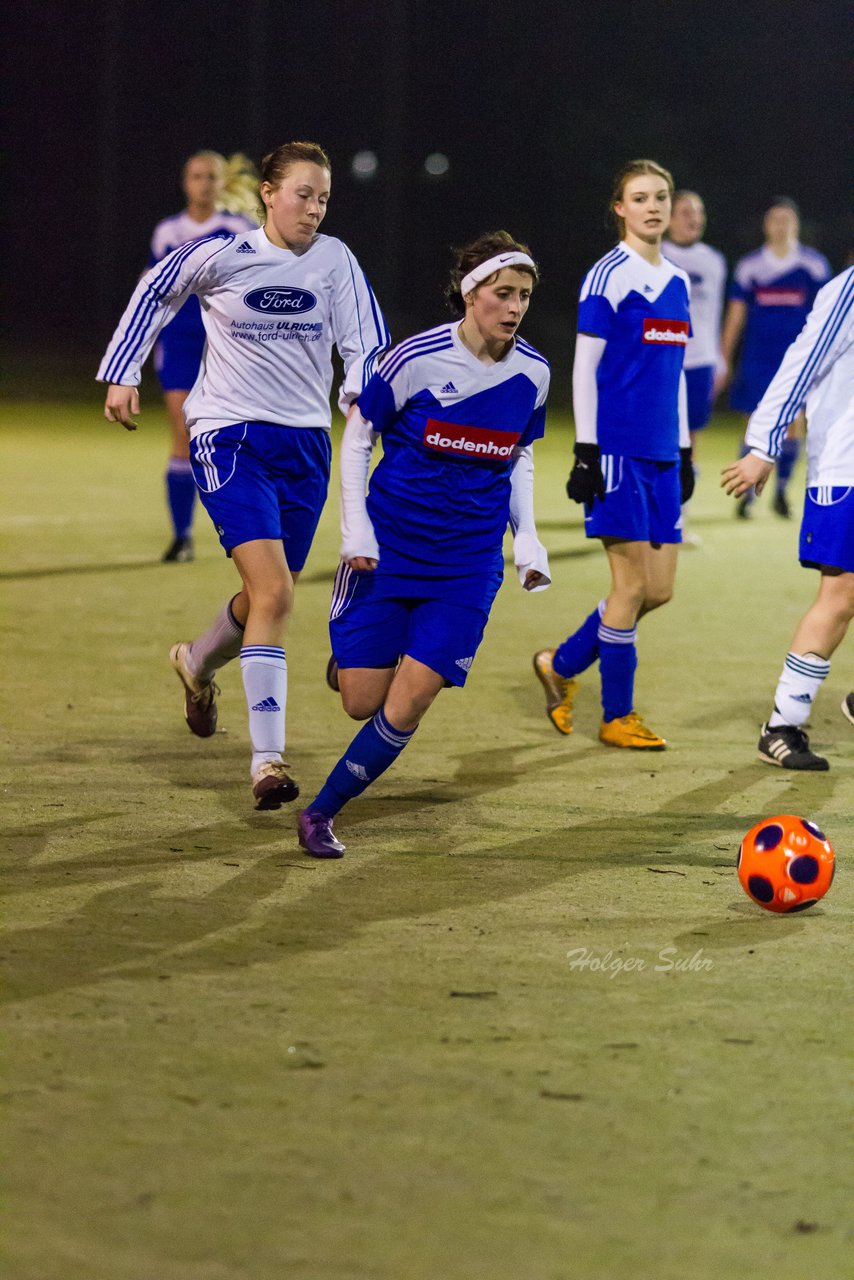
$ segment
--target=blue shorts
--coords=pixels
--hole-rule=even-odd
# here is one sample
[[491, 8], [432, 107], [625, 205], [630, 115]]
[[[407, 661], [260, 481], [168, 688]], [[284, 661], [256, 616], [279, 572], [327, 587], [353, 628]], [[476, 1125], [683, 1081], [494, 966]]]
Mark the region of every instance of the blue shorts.
[[711, 415], [713, 399], [713, 387], [715, 370], [714, 366], [702, 366], [685, 371], [687, 394], [688, 424], [690, 432], [703, 429], [707, 424]]
[[820, 486], [807, 488], [799, 544], [799, 559], [803, 567], [818, 568], [823, 565], [854, 573], [854, 487], [840, 487]]
[[221, 543], [228, 554], [239, 544], [258, 539], [282, 539], [288, 565], [293, 572], [303, 569], [327, 495], [331, 458], [330, 434], [323, 429], [297, 428], [258, 422], [244, 422], [197, 435], [190, 443], [191, 463], [201, 501], [213, 521]]
[[585, 534], [591, 538], [611, 537], [625, 540], [650, 542], [655, 544], [682, 543], [680, 466], [677, 461], [669, 462], [619, 455], [602, 454], [600, 461], [606, 486], [606, 499], [585, 505]]
[[341, 562], [335, 578], [330, 616], [330, 632], [333, 654], [340, 668], [393, 668], [405, 653], [423, 664], [457, 687], [463, 687], [486, 628], [492, 600], [501, 583], [501, 574], [490, 575], [487, 607], [479, 607], [463, 601], [484, 598], [484, 577], [447, 579], [403, 577], [372, 571], [356, 571]]
[[162, 391], [182, 390], [188, 392], [194, 386], [199, 370], [206, 340], [203, 330], [201, 335], [182, 335], [175, 337], [162, 338], [157, 344], [155, 350], [155, 367]]

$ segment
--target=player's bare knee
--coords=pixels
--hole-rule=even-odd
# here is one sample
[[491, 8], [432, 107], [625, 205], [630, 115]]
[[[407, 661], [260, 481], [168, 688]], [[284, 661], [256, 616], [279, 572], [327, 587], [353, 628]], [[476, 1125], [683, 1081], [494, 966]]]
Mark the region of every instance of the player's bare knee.
[[365, 721], [375, 715], [381, 704], [367, 697], [362, 693], [348, 693], [342, 688], [341, 692], [342, 704], [345, 713], [352, 719], [356, 721]]
[[654, 590], [648, 589], [645, 595], [643, 603], [643, 611], [647, 613], [668, 603], [673, 597], [673, 588], [660, 588]]

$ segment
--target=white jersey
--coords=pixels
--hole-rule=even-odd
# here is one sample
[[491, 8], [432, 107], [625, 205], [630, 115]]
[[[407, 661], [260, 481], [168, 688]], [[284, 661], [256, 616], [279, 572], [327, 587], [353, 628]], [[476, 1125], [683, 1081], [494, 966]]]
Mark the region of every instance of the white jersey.
[[330, 429], [331, 349], [334, 341], [345, 365], [344, 400], [353, 400], [371, 375], [376, 356], [390, 338], [375, 297], [354, 256], [340, 240], [319, 234], [302, 255], [273, 245], [261, 228], [240, 237], [221, 233], [175, 250], [141, 279], [109, 345], [97, 375], [99, 381], [133, 386], [139, 383], [142, 366], [158, 334], [192, 293], [199, 297], [207, 342], [199, 374], [183, 409], [192, 436], [238, 422], [255, 421], [298, 427]]
[[800, 334], [789, 347], [774, 378], [748, 422], [745, 443], [752, 449], [771, 459], [779, 454], [790, 423], [805, 404], [808, 423], [807, 440], [807, 486], [854, 486], [854, 266], [841, 273], [822, 288]]
[[690, 310], [692, 334], [685, 351], [684, 368], [688, 370], [701, 367], [718, 366], [720, 361], [720, 332], [727, 273], [726, 261], [721, 253], [700, 240], [692, 245], [678, 245], [666, 240], [662, 245], [662, 254], [687, 274], [690, 281]]
[[202, 222], [195, 220], [186, 210], [157, 222], [152, 235], [149, 257], [150, 268], [176, 249], [190, 242], [210, 235], [218, 231], [224, 231], [236, 235], [256, 229], [258, 224], [246, 215], [220, 211], [216, 212]]

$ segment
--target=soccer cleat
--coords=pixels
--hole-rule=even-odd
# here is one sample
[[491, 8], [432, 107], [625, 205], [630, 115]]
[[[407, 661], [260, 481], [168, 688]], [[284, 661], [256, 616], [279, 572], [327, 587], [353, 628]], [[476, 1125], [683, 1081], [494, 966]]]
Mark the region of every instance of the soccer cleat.
[[334, 655], [330, 655], [327, 665], [325, 678], [328, 687], [338, 694], [340, 691], [338, 675], [339, 668]]
[[753, 518], [753, 495], [751, 490], [737, 501], [735, 510], [736, 518], [745, 520]]
[[278, 810], [282, 804], [295, 800], [299, 794], [298, 784], [292, 779], [287, 771], [288, 767], [283, 761], [266, 761], [259, 767], [252, 780], [252, 793], [258, 810]]
[[772, 511], [782, 518], [787, 519], [791, 518], [791, 512], [790, 505], [784, 491], [777, 490], [772, 501]]
[[844, 716], [854, 725], [854, 692], [850, 692], [843, 700], [841, 704], [841, 710]]
[[188, 643], [177, 643], [170, 651], [170, 662], [185, 688], [184, 715], [190, 729], [195, 735], [203, 738], [211, 736], [215, 733], [217, 724], [217, 711], [216, 698], [220, 691], [214, 680], [206, 683], [199, 681], [191, 672], [186, 661], [189, 648]]
[[825, 771], [830, 768], [827, 760], [815, 754], [810, 748], [808, 736], [805, 731], [797, 726], [783, 725], [770, 728], [767, 723], [762, 726], [757, 749], [759, 758], [767, 763], [792, 770]]
[[645, 725], [636, 712], [632, 711], [626, 715], [602, 723], [599, 733], [600, 740], [607, 745], [624, 748], [659, 751], [666, 749], [666, 740], [658, 736]]
[[545, 689], [547, 714], [557, 731], [564, 735], [569, 735], [572, 731], [572, 709], [579, 682], [574, 678], [564, 678], [554, 671], [553, 664], [555, 650], [547, 649], [534, 653], [533, 666], [536, 675]]
[[186, 563], [194, 560], [194, 546], [192, 537], [188, 536], [176, 537], [162, 557], [162, 563]]
[[313, 856], [321, 858], [339, 858], [343, 856], [346, 846], [335, 837], [332, 828], [332, 819], [317, 810], [305, 809], [298, 816], [298, 836], [300, 846]]

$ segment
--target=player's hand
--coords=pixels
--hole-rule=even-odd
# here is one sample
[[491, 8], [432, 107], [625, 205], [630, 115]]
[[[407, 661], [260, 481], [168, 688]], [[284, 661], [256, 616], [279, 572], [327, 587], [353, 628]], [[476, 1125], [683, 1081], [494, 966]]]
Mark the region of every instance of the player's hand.
[[526, 574], [525, 580], [523, 586], [526, 591], [531, 591], [540, 585], [549, 581], [544, 574], [531, 568]]
[[688, 502], [693, 495], [696, 477], [694, 471], [691, 447], [680, 448], [680, 484], [681, 494], [680, 501], [682, 505]]
[[574, 447], [575, 462], [566, 485], [567, 496], [574, 502], [588, 504], [592, 504], [596, 498], [603, 502], [605, 498], [605, 484], [601, 469], [599, 446], [594, 444], [576, 443]]
[[345, 562], [348, 566], [357, 571], [371, 571], [376, 569], [379, 560], [373, 558], [362, 556], [355, 556], [351, 558], [345, 558]]
[[761, 493], [769, 476], [773, 470], [774, 464], [753, 453], [749, 453], [721, 470], [721, 487], [725, 489], [726, 493], [735, 498], [741, 498], [749, 489], [754, 488], [757, 494]]
[[713, 381], [712, 398], [715, 402], [729, 385], [731, 380], [732, 374], [731, 366], [724, 362], [716, 369]]
[[105, 402], [104, 415], [108, 421], [120, 423], [129, 431], [136, 431], [138, 424], [132, 419], [140, 414], [140, 399], [137, 387], [112, 384], [109, 388]]

